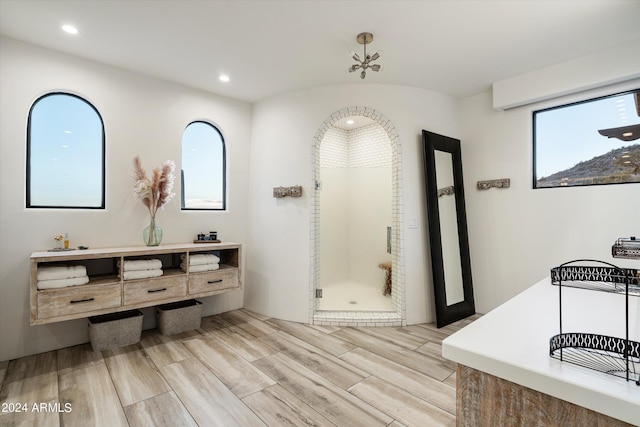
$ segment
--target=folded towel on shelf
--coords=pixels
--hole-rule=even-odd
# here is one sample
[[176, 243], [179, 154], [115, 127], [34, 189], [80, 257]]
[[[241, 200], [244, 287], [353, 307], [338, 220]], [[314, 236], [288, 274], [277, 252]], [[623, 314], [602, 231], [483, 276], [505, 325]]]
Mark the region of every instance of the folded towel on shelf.
[[[206, 253], [208, 254], [189, 254], [189, 266], [208, 264], [217, 264], [220, 262], [220, 258], [216, 255]], [[181, 254], [181, 259], [184, 263], [186, 256]]]
[[82, 277], [65, 278], [61, 279], [52, 279], [38, 280], [37, 285], [37, 289], [51, 289], [68, 287], [72, 286], [83, 285], [89, 282], [89, 277], [86, 275]]
[[86, 266], [82, 265], [57, 265], [53, 266], [46, 266], [38, 267], [37, 276], [38, 281], [43, 280], [50, 280], [74, 278], [79, 278], [87, 276]]
[[[124, 271], [122, 278], [125, 280], [142, 279], [147, 278], [158, 277], [163, 275], [163, 269], [155, 269], [153, 270], [142, 270]], [[121, 277], [120, 275], [117, 277]]]
[[[196, 272], [213, 271], [219, 269], [219, 264], [217, 263], [207, 263], [209, 264], [190, 265], [189, 268], [189, 272], [191, 273]], [[185, 263], [181, 263], [180, 266], [183, 271], [187, 271]]]
[[[162, 263], [160, 259], [145, 259], [143, 260], [125, 260], [124, 262], [123, 271], [134, 271], [153, 270], [162, 269]], [[121, 264], [118, 260], [118, 268], [120, 268]]]

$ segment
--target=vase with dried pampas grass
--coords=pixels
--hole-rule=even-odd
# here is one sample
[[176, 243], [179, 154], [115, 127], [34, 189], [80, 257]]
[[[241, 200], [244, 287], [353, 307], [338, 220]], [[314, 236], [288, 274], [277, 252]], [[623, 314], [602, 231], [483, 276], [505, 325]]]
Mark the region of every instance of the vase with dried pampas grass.
[[147, 246], [157, 246], [161, 243], [162, 237], [162, 229], [156, 223], [156, 214], [159, 208], [164, 208], [165, 205], [170, 202], [175, 195], [172, 191], [174, 183], [175, 162], [170, 160], [163, 162], [160, 167], [153, 169], [151, 178], [148, 178], [146, 173], [142, 166], [139, 156], [137, 156], [133, 159], [134, 173], [134, 196], [140, 200], [147, 207], [150, 217], [150, 224], [143, 232], [143, 237], [144, 241]]

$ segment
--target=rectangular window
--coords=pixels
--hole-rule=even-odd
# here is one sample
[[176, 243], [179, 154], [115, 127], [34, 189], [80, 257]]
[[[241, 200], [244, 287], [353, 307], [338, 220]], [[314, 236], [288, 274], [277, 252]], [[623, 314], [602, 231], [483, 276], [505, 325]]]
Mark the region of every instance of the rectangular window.
[[629, 183], [640, 183], [640, 89], [631, 91], [541, 110], [533, 112], [533, 135], [534, 143], [533, 188], [541, 188]]

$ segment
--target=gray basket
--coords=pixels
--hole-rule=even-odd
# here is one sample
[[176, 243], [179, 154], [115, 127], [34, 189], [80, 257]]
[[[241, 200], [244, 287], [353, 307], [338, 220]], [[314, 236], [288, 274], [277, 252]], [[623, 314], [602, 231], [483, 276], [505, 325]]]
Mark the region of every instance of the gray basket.
[[107, 314], [98, 316], [89, 317], [89, 336], [92, 348], [96, 352], [134, 344], [140, 341], [142, 329], [143, 313], [138, 310], [131, 310], [120, 312]]
[[191, 300], [182, 301], [161, 305], [156, 307], [156, 317], [158, 329], [162, 335], [171, 335], [199, 328], [201, 324], [202, 310], [202, 302], [193, 299]]

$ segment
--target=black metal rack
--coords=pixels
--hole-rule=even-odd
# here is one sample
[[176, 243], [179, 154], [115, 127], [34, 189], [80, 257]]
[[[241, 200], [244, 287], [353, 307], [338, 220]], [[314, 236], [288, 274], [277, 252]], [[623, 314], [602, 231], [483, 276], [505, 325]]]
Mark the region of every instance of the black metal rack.
[[[640, 296], [640, 272], [636, 269], [621, 268], [603, 261], [583, 259], [568, 262], [551, 269], [551, 281], [553, 285], [557, 285], [559, 290], [559, 325], [560, 333], [550, 338], [550, 356], [557, 359], [633, 381], [640, 386], [640, 342], [629, 340], [629, 296]], [[625, 329], [624, 338], [580, 332], [564, 332], [562, 320], [562, 288], [566, 286], [597, 291], [624, 294], [625, 298]], [[598, 265], [575, 265], [578, 263], [586, 263]]]
[[640, 240], [635, 237], [628, 238], [618, 238], [612, 247], [612, 256], [615, 258], [621, 258], [640, 259]]

